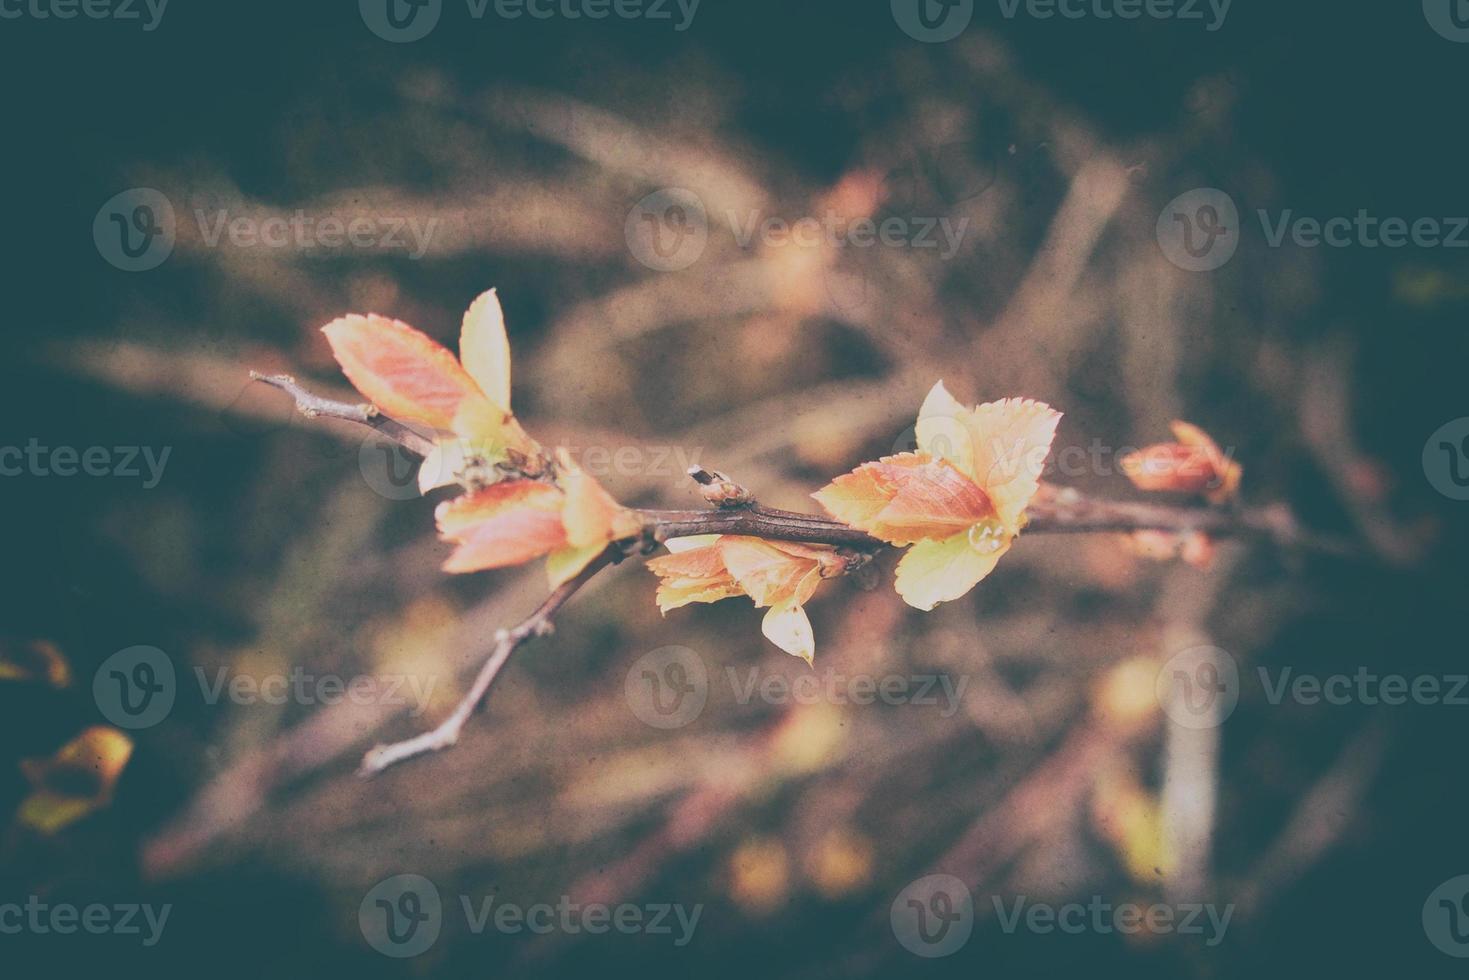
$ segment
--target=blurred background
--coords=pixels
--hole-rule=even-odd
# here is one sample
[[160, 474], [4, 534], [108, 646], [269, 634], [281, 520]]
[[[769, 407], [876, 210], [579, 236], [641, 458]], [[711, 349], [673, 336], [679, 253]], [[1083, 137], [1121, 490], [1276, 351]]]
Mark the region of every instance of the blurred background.
[[[1225, 977], [1340, 972], [1459, 976], [1469, 944], [1469, 856], [1464, 845], [1464, 520], [1466, 251], [1462, 91], [1469, 51], [1453, 5], [1177, 4], [1172, 15], [1047, 17], [1044, 4], [730, 1], [604, 6], [378, 2], [64, 6], [37, 0], [0, 18], [8, 193], [7, 356], [0, 362], [6, 585], [0, 592], [0, 953], [10, 974], [255, 977], [669, 974]], [[858, 463], [910, 445], [916, 408], [939, 377], [966, 403], [1024, 394], [1064, 410], [1052, 479], [1100, 495], [1137, 498], [1115, 467], [1124, 449], [1166, 440], [1175, 417], [1201, 424], [1242, 463], [1247, 505], [1288, 504], [1305, 526], [1353, 542], [1348, 557], [1220, 541], [1207, 568], [1143, 557], [1116, 536], [1025, 536], [979, 589], [927, 615], [903, 606], [882, 563], [877, 588], [829, 582], [809, 608], [818, 638], [814, 671], [765, 642], [744, 599], [657, 614], [653, 576], [635, 562], [600, 575], [510, 666], [457, 747], [364, 781], [353, 774], [364, 749], [433, 725], [450, 710], [494, 640], [544, 596], [540, 567], [451, 577], [406, 460], [352, 426], [306, 420], [247, 371], [288, 371], [323, 393], [351, 397], [317, 328], [345, 311], [388, 313], [453, 346], [463, 308], [498, 286], [512, 334], [517, 414], [543, 443], [565, 445], [625, 504], [699, 507], [689, 463], [726, 470], [775, 507], [815, 509], [807, 494]], [[697, 702], [669, 719], [646, 681], [676, 661]], [[1357, 214], [1441, 228], [1391, 248]], [[118, 676], [158, 695], [140, 715], [118, 701]], [[1352, 220], [1332, 245], [1295, 220]], [[593, 934], [592, 905], [628, 925]], [[1386, 704], [1386, 676], [1414, 692]]]

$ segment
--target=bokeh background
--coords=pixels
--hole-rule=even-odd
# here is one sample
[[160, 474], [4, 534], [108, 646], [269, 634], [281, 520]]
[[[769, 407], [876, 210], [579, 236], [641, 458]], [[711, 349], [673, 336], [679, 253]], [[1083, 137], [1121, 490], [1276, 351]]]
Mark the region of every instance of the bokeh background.
[[[703, 1], [684, 31], [673, 20], [474, 17], [454, 0], [422, 40], [384, 41], [353, 3], [172, 3], [158, 23], [25, 16], [0, 21], [7, 169], [6, 356], [0, 363], [5, 445], [168, 448], [163, 477], [3, 477], [6, 566], [0, 658], [0, 902], [172, 904], [163, 937], [0, 934], [7, 975], [241, 976], [797, 975], [1137, 976], [1458, 975], [1469, 944], [1424, 923], [1431, 892], [1469, 869], [1463, 833], [1465, 705], [1273, 702], [1257, 673], [1463, 675], [1464, 510], [1423, 456], [1431, 433], [1463, 415], [1469, 269], [1459, 248], [1270, 247], [1254, 213], [1447, 219], [1469, 213], [1460, 104], [1469, 47], [1437, 33], [1419, 6], [1236, 2], [1217, 31], [1198, 21], [1039, 18], [982, 2], [952, 41], [917, 40], [886, 2]], [[1244, 464], [1247, 503], [1287, 503], [1304, 524], [1355, 543], [1349, 557], [1222, 542], [1208, 570], [1136, 557], [1114, 536], [1025, 537], [980, 589], [926, 616], [905, 608], [889, 584], [831, 583], [813, 604], [819, 676], [962, 680], [958, 707], [740, 696], [748, 679], [793, 681], [808, 669], [760, 639], [757, 612], [738, 600], [658, 615], [652, 575], [635, 563], [601, 575], [514, 661], [457, 748], [362, 781], [353, 768], [374, 741], [409, 735], [446, 714], [494, 638], [541, 599], [540, 568], [446, 577], [428, 502], [414, 498], [383, 448], [349, 426], [304, 420], [247, 371], [290, 371], [322, 392], [348, 395], [316, 327], [348, 310], [390, 313], [453, 345], [463, 307], [496, 285], [511, 324], [517, 412], [541, 441], [569, 445], [629, 505], [698, 507], [689, 461], [729, 471], [772, 505], [802, 510], [826, 478], [903, 444], [925, 391], [941, 376], [964, 402], [1025, 394], [1065, 411], [1057, 446], [1099, 447], [1088, 466], [1055, 478], [1094, 493], [1136, 498], [1114, 467], [1118, 449], [1163, 440], [1174, 417], [1201, 423]], [[458, 901], [702, 906], [691, 943], [662, 935], [473, 933]], [[1224, 936], [1004, 927], [1015, 901], [1231, 909]], [[427, 705], [211, 702], [200, 682], [293, 672], [432, 684]], [[93, 675], [112, 654], [140, 644], [162, 649], [177, 669], [177, 701], [157, 725], [118, 735], [93, 695]], [[400, 873], [426, 876], [445, 898], [442, 935], [417, 957], [387, 958], [363, 936], [358, 908], [375, 884]], [[942, 959], [915, 957], [894, 932], [892, 906], [912, 881], [941, 872], [973, 893], [973, 935]], [[1209, 272], [1175, 266], [1156, 233], [1170, 200], [1197, 187], [1222, 189], [1240, 211], [1235, 255]], [[139, 186], [159, 190], [175, 211], [173, 252], [146, 272], [119, 269], [92, 233], [106, 201]], [[1178, 724], [1155, 683], [1174, 655], [1205, 644], [1238, 662], [1237, 704], [1214, 724]], [[703, 711], [676, 729], [646, 725], [634, 705], [639, 658], [672, 645], [690, 650], [710, 678]], [[365, 245], [265, 247], [209, 238], [219, 214], [252, 222], [297, 215], [367, 220], [377, 237]], [[751, 218], [898, 219], [904, 243], [811, 247], [742, 234]], [[681, 269], [646, 261], [647, 197], [670, 188], [706, 211], [704, 247]], [[914, 243], [940, 218], [963, 230], [954, 249]], [[418, 250], [381, 237], [412, 222], [431, 232]]]

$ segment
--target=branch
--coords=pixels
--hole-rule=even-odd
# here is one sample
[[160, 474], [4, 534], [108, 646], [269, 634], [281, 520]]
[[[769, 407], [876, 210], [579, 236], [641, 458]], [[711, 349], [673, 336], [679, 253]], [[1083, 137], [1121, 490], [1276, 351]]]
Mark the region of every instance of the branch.
[[420, 457], [426, 456], [433, 447], [432, 441], [397, 421], [381, 414], [375, 406], [365, 403], [349, 403], [324, 398], [307, 391], [290, 375], [265, 375], [252, 370], [250, 374], [251, 379], [270, 385], [286, 392], [293, 397], [298, 411], [307, 418], [334, 418], [368, 426]]
[[[1357, 550], [1348, 542], [1311, 534], [1301, 528], [1286, 505], [1278, 504], [1250, 510], [1239, 510], [1203, 505], [1170, 505], [1091, 498], [1073, 489], [1043, 483], [1040, 493], [1028, 506], [1025, 534], [1124, 532], [1158, 530], [1177, 533], [1202, 532], [1215, 537], [1253, 537], [1266, 539], [1281, 547], [1346, 555]], [[749, 492], [723, 475], [693, 466], [689, 475], [706, 489], [705, 496], [721, 508], [717, 510], [642, 510], [646, 532], [651, 541], [661, 542], [678, 537], [716, 533], [830, 544], [874, 553], [888, 545], [832, 518], [763, 507]]]
[[511, 629], [498, 631], [493, 651], [480, 669], [471, 687], [448, 717], [434, 729], [402, 741], [377, 745], [365, 755], [358, 771], [361, 776], [373, 776], [398, 763], [420, 755], [441, 750], [455, 744], [464, 726], [483, 702], [500, 671], [517, 648], [532, 637], [548, 635], [554, 631], [553, 616], [583, 585], [604, 568], [621, 560], [625, 556], [618, 544], [610, 546], [574, 577], [556, 588], [530, 616]]
[[[453, 746], [512, 654], [528, 639], [553, 632], [552, 618], [575, 592], [603, 568], [638, 550], [646, 552], [669, 539], [706, 534], [730, 534], [831, 545], [871, 556], [888, 545], [833, 518], [763, 507], [747, 489], [720, 473], [693, 466], [689, 472], [714, 508], [702, 510], [637, 510], [643, 522], [641, 536], [611, 544], [579, 574], [554, 590], [536, 611], [514, 628], [498, 632], [493, 650], [467, 693], [438, 727], [404, 741], [378, 745], [366, 754], [358, 772], [369, 777], [405, 760]], [[1352, 544], [1311, 534], [1302, 529], [1284, 504], [1247, 510], [1202, 505], [1170, 505], [1095, 499], [1073, 489], [1044, 484], [1028, 508], [1026, 534], [1159, 531], [1260, 538], [1282, 547], [1340, 554], [1355, 554]], [[421, 458], [433, 448], [432, 441], [369, 405], [329, 400], [309, 392], [288, 375], [265, 376], [251, 371], [251, 377], [291, 394], [299, 411], [308, 418], [327, 417], [367, 425]]]

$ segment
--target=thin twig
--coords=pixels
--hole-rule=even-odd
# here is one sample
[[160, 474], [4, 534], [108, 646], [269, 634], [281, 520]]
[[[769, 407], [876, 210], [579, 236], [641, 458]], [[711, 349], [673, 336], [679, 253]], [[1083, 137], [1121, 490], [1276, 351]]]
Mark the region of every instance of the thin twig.
[[[358, 773], [370, 777], [400, 762], [453, 745], [515, 650], [528, 639], [553, 631], [552, 617], [577, 590], [603, 568], [640, 549], [645, 552], [670, 539], [707, 534], [728, 534], [831, 545], [871, 556], [889, 545], [833, 518], [763, 507], [747, 489], [721, 473], [694, 466], [689, 472], [713, 507], [706, 510], [637, 510], [643, 524], [640, 536], [612, 544], [575, 577], [555, 589], [534, 613], [514, 628], [498, 632], [493, 650], [467, 693], [438, 727], [409, 739], [377, 746], [365, 755]], [[1173, 505], [1093, 499], [1072, 489], [1045, 485], [1027, 509], [1027, 534], [1117, 532], [1147, 530], [1261, 538], [1284, 548], [1354, 554], [1352, 545], [1304, 532], [1284, 504], [1247, 511], [1204, 505]], [[287, 375], [266, 376], [251, 371], [251, 377], [289, 393], [304, 416], [335, 418], [368, 426], [422, 458], [434, 447], [432, 441], [368, 405], [335, 401], [314, 395]]]
[[464, 726], [483, 702], [500, 671], [518, 647], [532, 637], [548, 635], [554, 631], [553, 616], [583, 585], [604, 568], [621, 560], [624, 553], [618, 545], [611, 545], [574, 577], [556, 588], [530, 616], [511, 629], [499, 631], [492, 652], [480, 669], [469, 691], [463, 696], [449, 716], [434, 729], [405, 740], [377, 745], [364, 756], [358, 772], [362, 776], [372, 776], [396, 764], [420, 755], [448, 748], [456, 743]]
[[307, 418], [334, 418], [368, 426], [420, 457], [426, 456], [433, 447], [432, 441], [397, 421], [380, 413], [375, 406], [365, 403], [349, 403], [324, 398], [308, 391], [289, 375], [266, 375], [251, 370], [251, 379], [270, 385], [286, 392], [292, 396], [299, 412]]
[[[1304, 531], [1284, 505], [1238, 510], [1202, 504], [1177, 505], [1107, 500], [1087, 496], [1073, 489], [1043, 485], [1041, 494], [1027, 507], [1026, 534], [1121, 532], [1156, 530], [1179, 533], [1202, 532], [1217, 537], [1251, 537], [1267, 540], [1283, 548], [1349, 555], [1358, 551], [1351, 543]], [[689, 473], [705, 490], [718, 486], [718, 510], [642, 510], [645, 540], [659, 543], [677, 537], [719, 533], [827, 544], [872, 552], [888, 547], [882, 542], [830, 517], [767, 508], [729, 477], [697, 467]], [[335, 401], [312, 394], [287, 375], [267, 376], [252, 372], [252, 377], [290, 393], [304, 416], [335, 418], [367, 425], [419, 456], [427, 455], [433, 442], [367, 405]]]

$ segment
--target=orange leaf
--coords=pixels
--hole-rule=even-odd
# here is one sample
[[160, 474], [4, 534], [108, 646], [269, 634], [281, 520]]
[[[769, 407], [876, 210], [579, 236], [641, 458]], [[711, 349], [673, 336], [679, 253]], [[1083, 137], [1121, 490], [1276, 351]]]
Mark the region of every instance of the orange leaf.
[[1187, 422], [1175, 421], [1171, 426], [1177, 442], [1152, 445], [1124, 456], [1120, 462], [1121, 469], [1140, 490], [1201, 494], [1216, 503], [1224, 503], [1236, 493], [1242, 476], [1242, 467], [1228, 457], [1202, 429]]
[[565, 449], [558, 449], [557, 456], [561, 471], [558, 481], [566, 495], [563, 518], [567, 539], [571, 547], [584, 548], [598, 542], [605, 542], [635, 533], [638, 522], [600, 484], [596, 479], [580, 470], [574, 463]]
[[1038, 490], [1041, 476], [1061, 415], [1047, 404], [1029, 399], [1007, 398], [978, 405], [966, 421], [972, 442], [972, 476], [989, 496], [1002, 523], [1011, 532], [1021, 529], [1024, 510]]
[[649, 561], [646, 566], [660, 578], [657, 600], [661, 612], [695, 602], [713, 602], [726, 598], [744, 594], [725, 566], [721, 550], [717, 542], [665, 555]]
[[759, 607], [789, 602], [799, 606], [810, 598], [820, 580], [820, 566], [816, 560], [791, 554], [763, 540], [740, 536], [725, 536], [720, 539], [717, 546], [732, 577]]
[[396, 419], [417, 421], [441, 430], [452, 430], [461, 408], [471, 408], [478, 414], [489, 411], [488, 401], [452, 353], [432, 339], [401, 321], [372, 314], [342, 316], [322, 328], [344, 373], [361, 394], [388, 415]]
[[566, 536], [561, 517], [564, 495], [554, 487], [542, 483], [521, 480], [500, 483], [440, 504], [435, 513], [441, 537], [460, 545], [443, 566], [446, 571], [460, 573], [520, 564], [566, 546]]
[[923, 454], [904, 453], [860, 466], [852, 472], [839, 477], [813, 495], [831, 515], [892, 544], [903, 545], [926, 539], [947, 537], [993, 515], [993, 508], [986, 493], [948, 461], [935, 459]]

